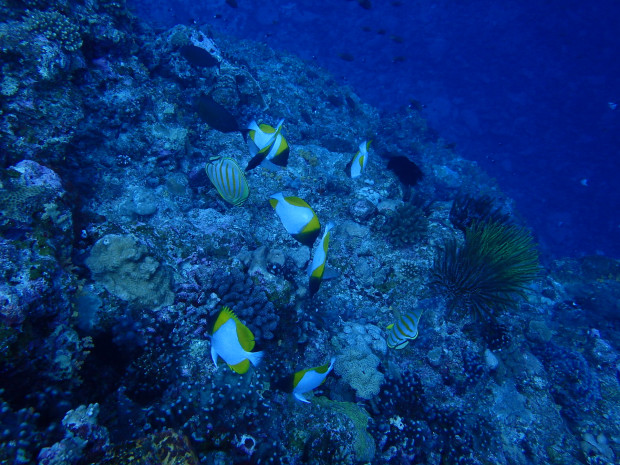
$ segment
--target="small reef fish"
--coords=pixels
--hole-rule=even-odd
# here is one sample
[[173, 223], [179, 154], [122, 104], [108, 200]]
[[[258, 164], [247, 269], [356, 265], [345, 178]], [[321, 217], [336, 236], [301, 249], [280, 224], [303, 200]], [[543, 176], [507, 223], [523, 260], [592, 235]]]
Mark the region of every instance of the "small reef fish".
[[305, 201], [298, 197], [290, 196], [284, 197], [281, 192], [273, 195], [269, 198], [269, 202], [276, 212], [285, 228], [296, 240], [305, 245], [311, 247], [320, 233], [320, 223], [318, 217], [309, 205]]
[[233, 159], [228, 157], [220, 158], [216, 157], [206, 164], [206, 172], [211, 182], [215, 187], [223, 199], [236, 206], [243, 204], [249, 196], [249, 188], [244, 173]]
[[418, 335], [418, 326], [419, 320], [423, 311], [420, 309], [414, 309], [400, 316], [395, 323], [391, 324], [387, 327], [388, 331], [387, 343], [388, 347], [396, 349], [402, 349], [412, 340], [416, 339]]
[[196, 109], [199, 116], [212, 128], [221, 132], [227, 133], [239, 131], [239, 127], [235, 117], [226, 107], [214, 100], [212, 96], [204, 94], [201, 94], [198, 99]]
[[182, 45], [179, 50], [180, 54], [192, 65], [198, 67], [212, 67], [217, 66], [219, 67], [220, 63], [216, 57], [203, 48], [192, 45]]
[[303, 394], [311, 391], [321, 385], [325, 380], [327, 376], [332, 370], [335, 358], [331, 358], [330, 363], [318, 367], [306, 369], [296, 372], [293, 379], [293, 394], [295, 398], [304, 403], [310, 403], [303, 395]]
[[285, 167], [287, 166], [290, 149], [286, 140], [282, 134], [282, 125], [285, 120], [281, 119], [276, 128], [263, 123], [259, 125], [253, 120], [248, 127], [249, 131], [248, 136], [248, 146], [252, 157], [245, 170], [248, 171], [263, 163], [271, 163], [280, 167]]
[[250, 363], [255, 366], [259, 364], [263, 356], [263, 352], [251, 352], [255, 345], [254, 336], [250, 329], [246, 327], [228, 307], [223, 307], [218, 316], [213, 328], [211, 342], [211, 357], [217, 369], [218, 356], [224, 360], [230, 367], [231, 369], [240, 374], [246, 373], [249, 369]]
[[310, 270], [309, 284], [310, 296], [314, 295], [319, 289], [325, 270], [327, 256], [327, 252], [332, 228], [335, 225], [331, 222], [326, 225], [324, 234], [319, 243], [319, 245], [314, 255]]
[[365, 141], [360, 144], [358, 152], [354, 156], [350, 162], [346, 166], [346, 171], [348, 175], [352, 178], [356, 178], [360, 176], [364, 170], [367, 164], [368, 160], [368, 150], [372, 141], [372, 140], [368, 141]]

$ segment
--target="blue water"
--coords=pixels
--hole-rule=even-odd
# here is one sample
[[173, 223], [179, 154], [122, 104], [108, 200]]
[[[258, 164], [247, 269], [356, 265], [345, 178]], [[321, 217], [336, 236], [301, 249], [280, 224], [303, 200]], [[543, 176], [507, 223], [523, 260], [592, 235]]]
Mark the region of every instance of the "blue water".
[[181, 23], [209, 24], [218, 31], [265, 42], [274, 48], [287, 50], [327, 68], [343, 83], [350, 84], [363, 99], [389, 112], [415, 100], [425, 106], [424, 114], [443, 139], [454, 143], [463, 156], [476, 161], [499, 182], [503, 190], [516, 201], [517, 208], [534, 230], [544, 252], [558, 256], [602, 253], [620, 258], [620, 190], [616, 186], [620, 165], [620, 106], [614, 111], [611, 104], [620, 103], [620, 34], [616, 33], [620, 17], [620, 3], [610, 0], [592, 2], [562, 1], [482, 1], [459, 2], [446, 0], [373, 1], [367, 10], [357, 0], [271, 1], [268, 6], [247, 0], [238, 0], [236, 9], [224, 2], [144, 2], [133, 0], [137, 12], [161, 27]]

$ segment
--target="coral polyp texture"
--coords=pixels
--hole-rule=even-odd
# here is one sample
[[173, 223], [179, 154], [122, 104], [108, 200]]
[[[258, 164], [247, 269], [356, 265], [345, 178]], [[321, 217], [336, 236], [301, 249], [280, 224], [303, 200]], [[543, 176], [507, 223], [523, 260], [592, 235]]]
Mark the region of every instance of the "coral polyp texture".
[[[511, 221], [485, 197], [450, 202], [460, 192], [492, 192], [502, 199], [500, 188], [473, 163], [460, 157], [430, 129], [414, 105], [386, 116], [322, 69], [260, 43], [237, 40], [196, 25], [154, 29], [132, 15], [121, 1], [0, 1], [0, 154], [0, 463], [79, 464], [308, 464], [613, 464], [620, 456], [618, 354], [611, 321], [617, 321], [619, 263], [599, 258], [559, 261], [543, 270], [531, 234]], [[418, 333], [400, 331], [406, 343], [388, 344], [389, 324], [415, 314]], [[253, 154], [245, 137], [253, 120], [275, 129]], [[351, 178], [346, 168], [362, 142], [372, 140], [362, 176]], [[235, 168], [212, 183], [204, 167], [225, 159]], [[316, 256], [322, 263], [320, 289], [310, 288], [309, 271]], [[288, 147], [286, 164], [269, 155], [284, 139]], [[294, 396], [294, 373], [306, 374], [300, 390], [307, 403]], [[291, 205], [283, 212], [269, 206], [276, 192]], [[224, 187], [244, 194], [233, 202], [223, 193]], [[408, 154], [407, 163], [393, 164], [398, 154]]]

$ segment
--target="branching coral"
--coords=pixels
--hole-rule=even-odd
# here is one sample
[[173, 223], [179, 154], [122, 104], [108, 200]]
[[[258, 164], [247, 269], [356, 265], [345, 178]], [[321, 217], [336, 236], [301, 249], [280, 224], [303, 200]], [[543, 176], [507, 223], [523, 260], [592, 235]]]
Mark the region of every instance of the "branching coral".
[[523, 296], [528, 286], [536, 277], [539, 271], [538, 256], [531, 236], [528, 231], [516, 226], [509, 226], [496, 222], [476, 223], [467, 229], [465, 244], [459, 247], [455, 240], [448, 241], [437, 256], [432, 269], [434, 285], [445, 292], [449, 300], [450, 309], [457, 307], [469, 310], [481, 317], [493, 320], [498, 312], [512, 307], [516, 304], [518, 296]]
[[68, 17], [56, 11], [44, 11], [34, 10], [26, 12], [29, 14], [27, 22], [27, 27], [31, 30], [42, 34], [49, 40], [53, 42], [57, 42], [63, 49], [70, 52], [77, 51], [82, 45], [82, 40], [79, 27], [72, 22]]
[[383, 227], [383, 230], [394, 245], [401, 247], [409, 246], [422, 240], [427, 233], [428, 225], [428, 221], [424, 208], [414, 204], [407, 203], [396, 210], [394, 214], [386, 223]]

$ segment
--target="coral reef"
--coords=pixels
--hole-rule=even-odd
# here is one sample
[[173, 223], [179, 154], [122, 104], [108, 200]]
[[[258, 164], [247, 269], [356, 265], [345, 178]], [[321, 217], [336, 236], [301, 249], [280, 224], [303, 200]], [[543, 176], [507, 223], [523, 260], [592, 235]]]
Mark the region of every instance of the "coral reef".
[[[553, 263], [549, 274], [540, 273], [531, 234], [507, 221], [508, 199], [500, 209], [486, 196], [473, 197], [455, 192], [486, 193], [502, 199], [498, 186], [474, 164], [461, 158], [429, 128], [414, 104], [392, 115], [380, 114], [322, 69], [259, 43], [242, 42], [195, 25], [156, 30], [130, 14], [123, 1], [0, 1], [0, 57], [3, 72], [0, 91], [0, 463], [180, 463], [318, 463], [512, 464], [615, 463], [620, 455], [617, 325], [619, 263], [596, 256]], [[252, 158], [241, 130], [253, 120], [276, 126], [279, 120], [291, 150], [286, 168], [257, 167], [245, 174], [250, 193], [243, 205], [228, 205], [209, 182], [204, 165], [216, 157], [229, 157], [242, 167]], [[314, 249], [292, 240], [267, 202], [276, 191], [299, 197], [312, 206], [323, 227], [333, 221], [328, 262], [319, 294], [309, 293], [308, 270]], [[215, 316], [228, 305], [254, 334], [257, 350], [265, 351], [262, 363], [242, 375], [212, 361], [210, 340]], [[334, 370], [303, 404], [292, 396], [291, 374], [336, 358]], [[386, 338], [395, 314], [421, 313], [419, 336], [401, 350], [388, 349]], [[375, 138], [363, 176], [352, 180], [344, 170], [361, 141]], [[486, 318], [450, 318], [450, 309], [459, 305]]]

